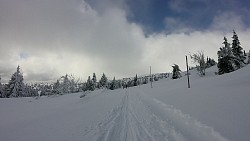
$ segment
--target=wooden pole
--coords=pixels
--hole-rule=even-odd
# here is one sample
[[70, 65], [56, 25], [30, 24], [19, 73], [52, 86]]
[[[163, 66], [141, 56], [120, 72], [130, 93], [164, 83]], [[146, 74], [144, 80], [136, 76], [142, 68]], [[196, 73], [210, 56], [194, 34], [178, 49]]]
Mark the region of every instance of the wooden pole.
[[151, 88], [153, 88], [152, 83], [152, 78], [151, 69], [151, 65], [150, 67], [150, 76]]
[[186, 55], [186, 60], [187, 72], [188, 84], [188, 88], [190, 88], [190, 82], [189, 77], [189, 73], [188, 60]]

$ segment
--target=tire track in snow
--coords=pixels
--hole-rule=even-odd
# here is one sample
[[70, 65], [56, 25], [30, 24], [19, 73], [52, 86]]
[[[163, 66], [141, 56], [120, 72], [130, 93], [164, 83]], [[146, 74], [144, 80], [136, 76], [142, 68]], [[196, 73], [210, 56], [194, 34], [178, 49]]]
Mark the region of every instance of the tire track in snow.
[[89, 134], [87, 135], [90, 140], [99, 141], [109, 141], [113, 140], [118, 141], [163, 141], [161, 140], [168, 141], [184, 141], [183, 136], [179, 133], [175, 131], [175, 129], [166, 122], [160, 119], [147, 108], [141, 100], [137, 93], [131, 93], [127, 90], [123, 97], [121, 104], [112, 110], [104, 120], [98, 124], [95, 128], [91, 130]]
[[142, 123], [147, 130], [150, 135], [152, 136], [155, 141], [185, 141], [185, 140], [182, 134], [175, 129], [168, 121], [164, 121], [154, 114], [148, 107], [141, 99], [140, 95], [136, 92], [132, 93], [134, 94], [131, 94], [132, 99], [131, 100], [134, 105], [134, 110], [133, 110], [142, 122]]
[[93, 128], [91, 128], [85, 136], [90, 141], [156, 141], [209, 141], [228, 141], [212, 128], [203, 124], [189, 116], [183, 113], [179, 110], [175, 108], [164, 103], [157, 99], [153, 99], [149, 97], [139, 89], [129, 89], [124, 93], [121, 104], [111, 110], [104, 119], [98, 125]]
[[139, 120], [134, 113], [130, 104], [129, 94], [127, 90], [123, 97], [121, 105], [120, 105], [113, 109], [112, 110], [104, 120], [98, 124], [95, 128], [86, 135], [87, 137], [88, 135], [90, 140], [99, 141], [109, 141], [113, 140], [118, 141], [154, 141], [144, 126], [140, 122]]

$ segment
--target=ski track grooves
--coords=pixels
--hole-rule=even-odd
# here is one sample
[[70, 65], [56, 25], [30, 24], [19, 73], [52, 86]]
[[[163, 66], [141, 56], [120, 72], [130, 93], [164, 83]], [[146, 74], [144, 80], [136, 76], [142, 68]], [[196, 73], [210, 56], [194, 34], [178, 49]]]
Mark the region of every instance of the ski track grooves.
[[191, 117], [182, 113], [181, 111], [170, 106], [156, 99], [151, 99], [138, 89], [129, 90], [129, 89], [125, 91], [121, 104], [114, 108], [107, 114], [106, 118], [93, 128], [85, 135], [89, 140], [98, 141], [202, 141], [228, 141], [217, 132], [215, 132], [212, 128], [202, 124]]

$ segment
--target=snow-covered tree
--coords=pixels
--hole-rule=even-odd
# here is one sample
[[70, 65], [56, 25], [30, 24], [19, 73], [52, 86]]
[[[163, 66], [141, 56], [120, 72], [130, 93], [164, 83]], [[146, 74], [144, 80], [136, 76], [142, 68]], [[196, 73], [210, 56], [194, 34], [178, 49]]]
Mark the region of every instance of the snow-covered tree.
[[108, 80], [104, 73], [103, 74], [99, 82], [101, 87], [106, 87], [107, 85]]
[[136, 76], [134, 78], [134, 86], [137, 86], [138, 84], [138, 78], [136, 73]]
[[198, 51], [198, 53], [195, 53], [191, 55], [190, 56], [194, 63], [198, 63], [197, 69], [202, 77], [203, 76], [205, 75], [206, 64], [205, 61], [204, 52], [202, 51]]
[[79, 92], [79, 89], [78, 84], [80, 80], [80, 78], [76, 79], [78, 78], [76, 78], [72, 75], [71, 74], [69, 78], [70, 82], [70, 92], [72, 93]]
[[146, 75], [143, 79], [142, 77], [142, 84], [147, 84], [148, 82], [148, 77]]
[[18, 70], [14, 73], [9, 81], [7, 88], [8, 93], [7, 96], [8, 97], [20, 97], [25, 96], [24, 89], [23, 76], [21, 72], [20, 71], [20, 66], [18, 66], [17, 69]]
[[63, 93], [62, 92], [62, 90], [61, 89], [59, 80], [57, 80], [56, 83], [53, 84], [53, 89], [52, 93], [57, 94]]
[[38, 91], [35, 89], [33, 89], [35, 88], [31, 86], [33, 85], [25, 84], [24, 92], [26, 97], [30, 97], [37, 96], [38, 95]]
[[90, 77], [89, 75], [87, 82], [86, 83], [87, 90], [94, 91], [95, 89], [94, 83], [93, 82], [91, 78]]
[[65, 93], [70, 93], [70, 87], [71, 83], [69, 79], [67, 74], [64, 76], [62, 76], [63, 80], [62, 85], [62, 92]]
[[100, 82], [96, 82], [96, 88], [100, 89], [101, 87]]
[[87, 84], [86, 86], [87, 82], [83, 83], [81, 83], [80, 86], [79, 86], [82, 91], [87, 91], [88, 89], [87, 88]]
[[246, 58], [244, 54], [243, 49], [240, 45], [240, 40], [239, 42], [238, 36], [235, 31], [233, 31], [233, 35], [232, 39], [233, 37], [232, 44], [232, 51], [235, 58], [235, 64], [237, 68], [238, 69], [244, 66], [245, 63], [244, 62]]
[[154, 81], [158, 81], [159, 79], [160, 78], [156, 75], [153, 76], [154, 80]]
[[93, 73], [93, 77], [92, 80], [94, 84], [95, 89], [97, 85], [97, 80], [96, 75], [97, 74]]
[[111, 81], [110, 85], [110, 89], [113, 90], [116, 88], [116, 81], [114, 76], [112, 83]]
[[211, 57], [207, 57], [206, 68], [208, 68], [212, 66], [216, 65], [216, 61], [215, 60], [210, 58]]
[[249, 49], [248, 58], [248, 64], [250, 64], [250, 51]]
[[129, 78], [127, 81], [127, 86], [129, 87], [133, 87], [134, 85], [134, 80], [133, 80]]
[[172, 65], [173, 69], [173, 73], [172, 71], [173, 74], [172, 79], [177, 79], [181, 77], [181, 73], [179, 72], [182, 70], [180, 70], [178, 65], [176, 64], [175, 63], [173, 67]]
[[219, 74], [229, 73], [235, 70], [235, 64], [234, 66], [235, 60], [234, 56], [232, 52], [232, 47], [231, 49], [229, 42], [228, 44], [227, 39], [228, 38], [224, 37], [224, 43], [223, 41], [224, 47], [221, 47], [219, 51], [217, 52], [218, 56], [218, 63], [217, 65], [219, 70]]
[[1, 82], [1, 75], [0, 78], [0, 98], [4, 98], [5, 96], [4, 87]]
[[122, 87], [122, 80], [117, 80], [116, 83], [116, 87], [117, 89]]

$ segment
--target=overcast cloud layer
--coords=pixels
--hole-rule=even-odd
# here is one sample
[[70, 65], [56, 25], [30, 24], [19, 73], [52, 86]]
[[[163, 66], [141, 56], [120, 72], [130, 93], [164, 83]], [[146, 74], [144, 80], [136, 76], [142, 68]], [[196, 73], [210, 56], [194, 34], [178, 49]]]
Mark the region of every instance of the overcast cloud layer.
[[[172, 70], [171, 66], [175, 63], [180, 65], [181, 69], [185, 69], [185, 55], [203, 50], [205, 54], [217, 60], [217, 52], [223, 41], [224, 35], [231, 41], [232, 31], [234, 28], [239, 36], [242, 47], [248, 51], [250, 48], [250, 28], [245, 18], [249, 18], [249, 16], [233, 11], [222, 11], [214, 15], [208, 27], [201, 30], [184, 24], [182, 18], [169, 17], [167, 16], [161, 21], [166, 26], [159, 32], [148, 32], [143, 24], [136, 21], [131, 20], [132, 13], [129, 6], [126, 1], [120, 0], [115, 2], [111, 0], [97, 1], [65, 0], [0, 0], [0, 74], [5, 83], [15, 71], [18, 64], [21, 66], [24, 76], [26, 82], [35, 81], [54, 81], [61, 76], [67, 74], [73, 74], [80, 77], [84, 80], [94, 72], [97, 74], [98, 80], [103, 72], [111, 78], [115, 76], [119, 78], [130, 76], [135, 76], [135, 74], [147, 74], [149, 70], [149, 66], [152, 66], [154, 73], [161, 72], [169, 72]], [[178, 11], [183, 10], [177, 4], [181, 5], [182, 0], [178, 0], [179, 3], [172, 3], [172, 7]]]

